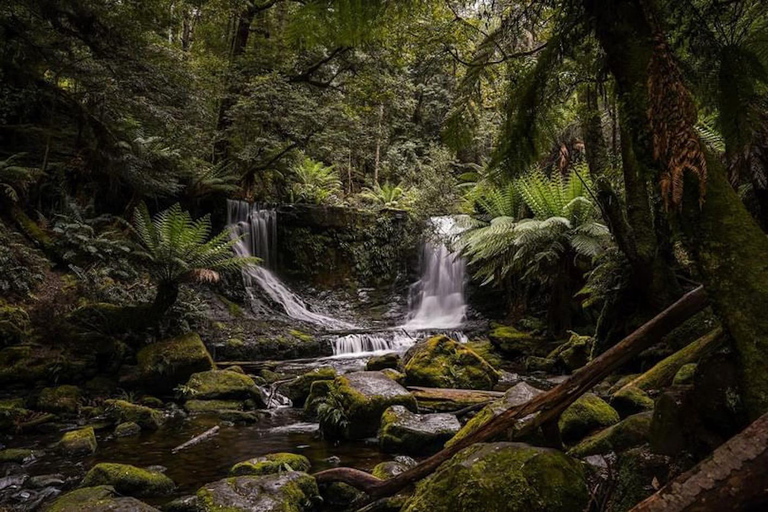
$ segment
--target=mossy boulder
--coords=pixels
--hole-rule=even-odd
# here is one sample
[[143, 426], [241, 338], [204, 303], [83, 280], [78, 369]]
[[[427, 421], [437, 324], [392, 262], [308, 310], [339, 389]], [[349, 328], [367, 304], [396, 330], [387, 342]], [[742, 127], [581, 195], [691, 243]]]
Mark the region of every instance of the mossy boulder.
[[652, 410], [654, 406], [654, 402], [646, 392], [635, 386], [625, 386], [615, 393], [610, 400], [611, 406], [618, 412], [621, 417], [627, 417], [645, 411]]
[[367, 362], [365, 367], [366, 371], [374, 371], [383, 370], [388, 368], [397, 369], [400, 363], [400, 355], [396, 353], [391, 353], [378, 356], [372, 356]]
[[587, 336], [581, 336], [574, 333], [567, 341], [555, 349], [547, 355], [547, 359], [553, 360], [557, 368], [568, 373], [572, 372], [586, 365], [590, 359], [594, 342], [594, 338]]
[[525, 367], [528, 372], [532, 372], [555, 373], [558, 369], [558, 362], [554, 359], [543, 357], [533, 356], [525, 357]]
[[212, 370], [215, 366], [211, 357], [200, 337], [197, 333], [188, 333], [177, 337], [151, 344], [141, 349], [137, 355], [138, 366], [143, 385], [157, 391], [165, 392], [173, 390], [177, 385], [184, 383], [195, 373]]
[[[322, 387], [328, 390], [327, 394], [314, 400], [316, 402], [326, 400], [335, 407], [340, 407], [342, 416], [346, 419], [344, 426], [330, 424], [324, 417], [320, 417], [320, 424], [323, 432], [348, 439], [359, 439], [375, 435], [379, 428], [381, 417], [384, 411], [390, 406], [401, 405], [412, 411], [417, 411], [416, 400], [407, 390], [380, 372], [355, 372], [337, 377], [330, 385]], [[317, 385], [326, 381], [318, 381], [312, 385], [313, 394]], [[337, 432], [340, 426], [342, 431]]]
[[305, 402], [304, 408], [309, 415], [313, 415], [317, 413], [317, 406], [326, 399], [334, 388], [334, 380], [318, 380], [311, 383], [310, 388], [310, 392]]
[[310, 394], [312, 384], [317, 381], [324, 380], [333, 380], [336, 376], [336, 369], [327, 366], [316, 368], [298, 377], [292, 381], [280, 387], [280, 392], [289, 398], [295, 407], [299, 407], [303, 406]]
[[315, 479], [303, 472], [290, 471], [277, 474], [258, 476], [243, 476], [226, 478], [203, 486], [197, 493], [199, 510], [203, 512], [302, 512], [311, 510], [320, 497]]
[[435, 453], [460, 430], [461, 426], [455, 415], [443, 413], [431, 414], [416, 414], [401, 406], [394, 406], [387, 409], [382, 416], [379, 437], [380, 446], [383, 451], [410, 454], [430, 454]]
[[405, 374], [395, 369], [391, 368], [386, 368], [381, 371], [380, 369], [381, 373], [394, 381], [402, 385], [405, 382], [406, 378]]
[[614, 487], [610, 495], [609, 501], [605, 510], [621, 512], [628, 511], [640, 502], [657, 491], [659, 487], [665, 485], [670, 478], [672, 465], [669, 457], [651, 453], [647, 447], [636, 447], [619, 454], [618, 459], [614, 467]]
[[673, 456], [680, 453], [689, 446], [687, 435], [690, 420], [696, 418], [696, 411], [692, 408], [690, 386], [672, 388], [661, 394], [656, 400], [650, 430], [650, 445], [653, 452], [657, 454]]
[[603, 454], [611, 452], [620, 452], [644, 444], [648, 441], [653, 412], [645, 412], [628, 417], [617, 424], [583, 440], [568, 452], [569, 455], [582, 458], [590, 455]]
[[82, 397], [82, 392], [78, 387], [71, 385], [61, 385], [63, 386], [44, 388], [41, 392], [37, 400], [37, 408], [47, 412], [73, 414], [77, 412], [79, 403]]
[[531, 334], [520, 331], [511, 326], [497, 325], [488, 333], [488, 337], [492, 345], [499, 351], [508, 357], [518, 357], [538, 354], [541, 349], [541, 341]]
[[405, 365], [406, 381], [408, 385], [430, 387], [492, 390], [501, 376], [494, 368], [472, 350], [461, 344], [443, 335], [438, 335], [418, 344], [409, 351]]
[[583, 468], [578, 461], [554, 450], [535, 447], [519, 443], [479, 443], [466, 448], [440, 466], [432, 476], [419, 483], [413, 495], [406, 503], [403, 512], [570, 512], [584, 510], [589, 502], [589, 494]]
[[206, 400], [220, 399], [233, 400], [243, 400], [252, 399], [256, 401], [259, 408], [266, 408], [264, 398], [256, 384], [249, 376], [227, 370], [213, 370], [193, 374], [187, 383], [185, 389], [185, 393], [189, 399]]
[[105, 402], [107, 414], [117, 423], [133, 422], [139, 425], [143, 430], [156, 430], [163, 424], [164, 418], [161, 412], [149, 407], [138, 405], [122, 400], [108, 400]]
[[395, 477], [414, 466], [397, 460], [394, 461], [388, 461], [377, 464], [372, 471], [372, 475], [377, 478], [384, 480]]
[[673, 385], [684, 385], [693, 384], [697, 365], [698, 367], [697, 363], [690, 363], [682, 366], [675, 375], [673, 381]]
[[253, 475], [257, 476], [278, 473], [288, 471], [293, 471], [308, 472], [311, 467], [310, 462], [305, 456], [291, 453], [273, 453], [247, 460], [234, 465], [230, 471], [230, 475], [235, 476]]
[[356, 510], [364, 504], [367, 496], [364, 492], [360, 491], [348, 484], [341, 482], [331, 482], [333, 483], [319, 485], [320, 494], [323, 500], [323, 504], [333, 510]]
[[122, 497], [110, 486], [102, 486], [82, 488], [68, 493], [58, 498], [47, 507], [46, 512], [160, 512], [156, 509], [132, 497]]
[[447, 442], [445, 446], [449, 447], [470, 434], [474, 432], [498, 415], [510, 408], [521, 405], [544, 392], [524, 382], [521, 382], [506, 391], [504, 397], [491, 403], [482, 409], [471, 419], [464, 425], [456, 435]]
[[139, 435], [141, 431], [141, 427], [137, 423], [133, 422], [125, 422], [117, 425], [113, 434], [117, 437], [129, 437]]
[[5, 463], [12, 463], [23, 464], [35, 459], [38, 453], [30, 449], [20, 449], [8, 449], [0, 450], [0, 464]]
[[567, 443], [575, 443], [594, 431], [611, 426], [619, 422], [620, 418], [618, 413], [607, 403], [592, 393], [588, 393], [583, 395], [563, 411], [558, 424], [563, 441]]
[[57, 446], [58, 450], [63, 453], [69, 455], [85, 455], [94, 453], [97, 448], [97, 442], [93, 427], [88, 427], [68, 432], [63, 435]]
[[168, 477], [161, 473], [139, 468], [131, 465], [112, 463], [99, 463], [87, 473], [81, 485], [85, 487], [92, 487], [104, 485], [110, 485], [119, 493], [123, 495], [138, 497], [167, 496], [175, 490], [175, 483]]

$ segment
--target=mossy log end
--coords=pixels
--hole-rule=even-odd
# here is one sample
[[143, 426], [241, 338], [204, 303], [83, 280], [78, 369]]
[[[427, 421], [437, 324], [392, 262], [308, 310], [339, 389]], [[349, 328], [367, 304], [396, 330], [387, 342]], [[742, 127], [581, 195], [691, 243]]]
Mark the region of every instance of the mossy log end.
[[687, 294], [616, 345], [591, 362], [561, 384], [549, 391], [541, 394], [522, 405], [508, 409], [471, 434], [407, 471], [388, 480], [381, 480], [368, 473], [351, 468], [335, 468], [319, 472], [314, 475], [318, 483], [344, 482], [376, 498], [392, 495], [408, 485], [429, 475], [441, 464], [466, 447], [493, 439], [505, 432], [514, 430], [514, 437], [520, 437], [548, 422], [555, 420], [569, 405], [619, 367], [672, 331], [675, 327], [706, 307], [707, 298], [703, 288], [699, 287]]

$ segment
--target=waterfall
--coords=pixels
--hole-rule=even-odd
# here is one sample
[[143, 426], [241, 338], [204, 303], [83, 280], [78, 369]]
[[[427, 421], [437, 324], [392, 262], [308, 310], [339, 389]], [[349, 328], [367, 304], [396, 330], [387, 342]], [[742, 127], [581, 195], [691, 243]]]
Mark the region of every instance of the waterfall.
[[461, 231], [452, 217], [445, 216], [429, 219], [435, 235], [426, 237], [422, 250], [421, 277], [411, 288], [408, 320], [403, 327], [407, 330], [454, 329], [461, 326], [465, 318], [467, 308], [464, 295], [465, 281], [465, 262], [460, 255], [450, 250], [447, 245]]
[[333, 350], [334, 356], [386, 353], [410, 347], [415, 342], [414, 338], [404, 331], [386, 331], [378, 333], [370, 333], [352, 334], [341, 336], [334, 340], [333, 345]]
[[294, 293], [270, 270], [276, 264], [276, 210], [261, 208], [243, 201], [228, 200], [228, 224], [233, 235], [241, 238], [234, 246], [235, 253], [241, 256], [255, 256], [261, 259], [262, 263], [258, 265], [248, 265], [242, 272], [246, 287], [250, 289], [256, 283], [274, 302], [280, 304], [287, 315], [292, 318], [332, 329], [342, 329], [355, 327], [353, 325], [343, 321], [310, 311], [301, 299]]

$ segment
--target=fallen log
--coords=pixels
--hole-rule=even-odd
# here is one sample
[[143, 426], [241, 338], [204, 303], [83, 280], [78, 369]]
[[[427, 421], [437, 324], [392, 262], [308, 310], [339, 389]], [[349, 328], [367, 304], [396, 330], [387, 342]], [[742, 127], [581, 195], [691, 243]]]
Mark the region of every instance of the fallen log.
[[413, 386], [415, 387], [406, 387], [416, 399], [420, 410], [430, 412], [451, 412], [482, 403], [486, 403], [492, 400], [499, 399], [505, 395], [501, 392], [463, 389], [437, 388], [421, 387]]
[[177, 453], [177, 452], [198, 444], [207, 440], [215, 436], [221, 428], [217, 425], [204, 432], [203, 433], [176, 447], [171, 450], [172, 453]]
[[472, 433], [451, 446], [441, 451], [412, 468], [388, 480], [381, 480], [366, 472], [350, 468], [335, 468], [319, 472], [314, 475], [318, 483], [339, 481], [349, 484], [375, 498], [389, 496], [432, 473], [438, 466], [466, 447], [495, 438], [505, 432], [512, 431], [514, 436], [520, 437], [547, 422], [555, 420], [562, 412], [580, 396], [635, 356], [658, 341], [678, 325], [704, 308], [707, 301], [703, 288], [699, 287], [687, 294], [607, 351], [582, 368], [564, 382], [547, 392], [540, 394], [525, 404], [506, 410]]
[[639, 504], [632, 508], [630, 512], [685, 512], [767, 510], [755, 507], [768, 504], [768, 412], [744, 430], [714, 451], [712, 455], [689, 471], [681, 475]]

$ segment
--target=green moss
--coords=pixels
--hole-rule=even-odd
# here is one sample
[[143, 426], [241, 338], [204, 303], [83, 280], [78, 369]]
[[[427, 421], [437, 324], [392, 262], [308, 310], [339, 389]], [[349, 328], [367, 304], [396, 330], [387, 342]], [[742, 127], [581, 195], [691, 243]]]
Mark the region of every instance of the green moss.
[[388, 461], [377, 464], [372, 471], [372, 475], [377, 478], [384, 480], [391, 478], [408, 470], [409, 466], [400, 462], [394, 461]]
[[97, 448], [97, 442], [93, 427], [87, 427], [82, 429], [71, 431], [64, 434], [58, 445], [58, 450], [66, 454], [91, 454], [95, 452]]
[[628, 417], [617, 424], [606, 429], [582, 441], [576, 446], [567, 452], [569, 456], [584, 457], [591, 455], [623, 451], [643, 444], [648, 441], [652, 416], [652, 412], [645, 412]]
[[24, 419], [30, 416], [32, 412], [24, 408], [24, 399], [7, 399], [5, 400], [0, 400], [0, 432], [9, 432], [15, 430]]
[[310, 342], [314, 341], [314, 337], [311, 335], [303, 332], [299, 330], [294, 329], [289, 331], [289, 334], [294, 337], [299, 339], [302, 341], [306, 342]]
[[298, 377], [293, 381], [282, 386], [279, 390], [286, 396], [291, 399], [295, 407], [301, 407], [305, 403], [311, 392], [311, 388], [313, 383], [318, 381], [335, 379], [336, 375], [336, 370], [331, 367], [319, 367]]
[[470, 349], [452, 340], [446, 336], [442, 335], [432, 337], [416, 346], [405, 365], [406, 382], [410, 385], [431, 387], [448, 388], [479, 389], [488, 390], [493, 389], [499, 378], [499, 373], [483, 359]]
[[315, 479], [302, 472], [285, 472], [285, 473], [257, 476], [246, 476], [232, 477], [208, 484], [197, 491], [199, 512], [250, 512], [256, 510], [264, 512], [301, 512], [311, 510], [313, 502], [320, 498]]
[[290, 453], [274, 453], [241, 462], [233, 466], [230, 471], [231, 476], [256, 475], [264, 475], [288, 471], [295, 471], [308, 472], [311, 467], [309, 460], [305, 457], [301, 455]]
[[327, 397], [333, 388], [334, 380], [315, 380], [310, 385], [310, 392], [305, 402], [305, 411], [311, 415], [317, 414], [317, 405], [326, 397]]
[[460, 425], [455, 416], [448, 414], [415, 414], [400, 406], [391, 406], [381, 416], [381, 427], [379, 433], [379, 441], [381, 449], [386, 452], [413, 454], [430, 454], [439, 451], [445, 443], [459, 431]]
[[391, 353], [378, 356], [371, 356], [366, 363], [365, 371], [377, 371], [387, 369], [397, 369], [400, 363], [400, 356], [396, 353]]
[[381, 369], [381, 373], [397, 383], [402, 385], [405, 381], [406, 377], [404, 374], [399, 371], [392, 368], [386, 368], [382, 370]]
[[163, 391], [170, 391], [179, 384], [185, 382], [195, 373], [210, 370], [215, 367], [212, 359], [200, 337], [197, 333], [189, 333], [149, 345], [140, 350], [137, 355], [138, 366], [144, 385]]
[[29, 317], [26, 311], [20, 307], [4, 305], [0, 302], [0, 346], [11, 345], [21, 343], [26, 336], [29, 325]]
[[186, 392], [190, 398], [201, 399], [245, 399], [258, 397], [258, 391], [254, 381], [248, 376], [238, 373], [224, 370], [220, 371], [213, 370], [193, 374], [190, 378], [186, 385]]
[[654, 406], [654, 402], [646, 392], [634, 386], [625, 386], [617, 392], [611, 398], [611, 404], [622, 417], [626, 417], [644, 411], [651, 410]]
[[533, 356], [525, 357], [525, 366], [527, 371], [534, 372], [555, 373], [557, 369], [558, 364], [556, 360], [542, 357]]
[[107, 400], [105, 403], [108, 414], [117, 422], [134, 422], [140, 425], [142, 429], [149, 430], [156, 430], [163, 424], [163, 416], [161, 412], [151, 408], [134, 404], [123, 400]]
[[86, 475], [81, 485], [85, 487], [91, 487], [103, 485], [111, 485], [119, 494], [138, 497], [163, 496], [171, 494], [175, 488], [174, 482], [162, 473], [150, 471], [126, 464], [106, 463], [100, 463], [93, 467]]
[[17, 345], [0, 349], [0, 384], [10, 383], [17, 384], [32, 383], [39, 380], [46, 380], [49, 375], [49, 370], [53, 362], [51, 357], [37, 346], [27, 345]]
[[518, 443], [499, 443], [485, 444], [479, 443], [465, 449], [440, 466], [434, 474], [417, 485], [416, 491], [403, 508], [403, 512], [570, 512], [584, 510], [590, 499], [582, 466], [576, 461], [557, 451], [532, 447]]
[[41, 392], [38, 398], [37, 403], [38, 408], [44, 411], [56, 413], [76, 413], [82, 394], [78, 387], [71, 385], [64, 385], [54, 388], [44, 388]]
[[507, 356], [512, 357], [535, 355], [541, 350], [541, 341], [530, 334], [519, 331], [512, 326], [496, 325], [488, 335], [491, 344], [498, 350]]
[[594, 342], [594, 338], [587, 336], [581, 336], [574, 333], [567, 341], [548, 354], [546, 358], [555, 361], [555, 365], [568, 372], [572, 372], [582, 367], [588, 363], [590, 359]]
[[505, 361], [501, 354], [496, 349], [490, 341], [484, 340], [475, 340], [473, 341], [469, 341], [464, 345], [473, 351], [495, 368], [499, 368], [504, 365]]
[[133, 422], [126, 422], [118, 424], [115, 429], [114, 433], [116, 437], [126, 437], [138, 435], [141, 431], [141, 427], [137, 423]]
[[33, 450], [27, 449], [6, 449], [4, 450], [0, 450], [0, 463], [13, 463], [22, 464], [35, 458], [37, 453]]
[[619, 422], [619, 415], [612, 407], [594, 394], [590, 393], [583, 395], [566, 409], [561, 416], [558, 424], [563, 441], [567, 443], [578, 441], [591, 432], [601, 428], [609, 427]]
[[77, 489], [58, 498], [47, 508], [47, 512], [101, 512], [120, 511], [143, 512], [156, 512], [156, 509], [133, 498], [126, 498], [118, 497], [110, 485]]
[[697, 366], [697, 363], [689, 363], [681, 367], [675, 375], [673, 381], [673, 385], [683, 385], [692, 384], [693, 382]]

